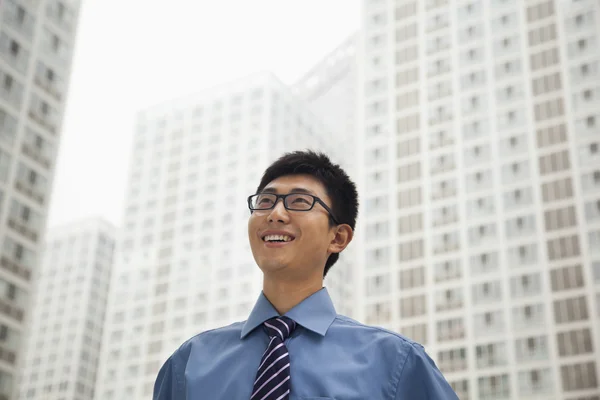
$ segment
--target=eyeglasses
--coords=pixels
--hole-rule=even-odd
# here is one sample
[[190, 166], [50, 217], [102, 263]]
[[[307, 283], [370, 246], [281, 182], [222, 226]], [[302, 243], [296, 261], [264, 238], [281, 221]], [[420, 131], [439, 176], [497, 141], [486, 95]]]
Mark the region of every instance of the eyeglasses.
[[280, 198], [282, 198], [285, 209], [292, 211], [309, 211], [313, 209], [315, 203], [319, 203], [329, 214], [334, 223], [338, 225], [340, 224], [333, 214], [332, 210], [318, 197], [309, 194], [299, 193], [282, 194], [266, 193], [261, 193], [248, 196], [248, 206], [251, 211], [260, 211], [273, 209]]

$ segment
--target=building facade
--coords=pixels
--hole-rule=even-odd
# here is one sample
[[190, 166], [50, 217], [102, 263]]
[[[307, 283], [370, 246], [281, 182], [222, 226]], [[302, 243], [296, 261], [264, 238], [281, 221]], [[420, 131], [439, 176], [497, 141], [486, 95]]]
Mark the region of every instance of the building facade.
[[[352, 180], [356, 182], [358, 164], [354, 160], [356, 150], [357, 120], [356, 112], [358, 105], [357, 89], [358, 78], [357, 71], [359, 56], [357, 52], [358, 44], [358, 34], [354, 33], [316, 64], [291, 87], [294, 95], [305, 102], [313, 114], [321, 119], [337, 140], [334, 147], [336, 152], [333, 156], [350, 176]], [[349, 316], [353, 315], [357, 306], [354, 293], [355, 277], [355, 271], [358, 266], [356, 262], [356, 242], [352, 242], [341, 254], [339, 259], [334, 268], [330, 270], [325, 280], [325, 284], [332, 298], [338, 313]]]
[[358, 279], [361, 306], [356, 318], [396, 330], [424, 344], [461, 399], [544, 399], [563, 400], [600, 399], [600, 178], [600, 3], [595, 0], [365, 0], [359, 88], [361, 132], [357, 157], [362, 166], [360, 179], [363, 202], [359, 249], [362, 266]]
[[256, 189], [265, 168], [286, 151], [309, 148], [327, 151], [334, 138], [327, 128], [290, 89], [268, 73], [260, 73], [206, 91], [202, 93], [148, 109], [138, 114], [124, 215], [124, 227], [112, 281], [96, 394], [103, 399], [149, 399], [159, 367], [185, 340], [202, 331], [246, 319], [262, 288], [261, 274], [252, 257], [247, 236], [248, 209], [246, 200]]
[[16, 374], [19, 369], [21, 348], [28, 307], [46, 220], [70, 72], [72, 54], [79, 11], [79, 1], [71, 0], [8, 0], [0, 2], [0, 399], [11, 399], [16, 387]]
[[28, 334], [18, 398], [22, 400], [89, 400], [93, 399], [112, 266], [116, 239], [115, 227], [100, 219], [88, 219], [50, 230], [46, 237], [40, 269], [40, 275], [36, 283], [36, 292]]

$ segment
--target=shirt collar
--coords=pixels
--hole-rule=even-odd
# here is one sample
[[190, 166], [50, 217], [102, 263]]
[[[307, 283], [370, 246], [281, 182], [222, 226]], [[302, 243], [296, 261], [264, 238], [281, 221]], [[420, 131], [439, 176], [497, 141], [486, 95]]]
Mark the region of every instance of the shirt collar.
[[[285, 314], [285, 315], [304, 327], [324, 337], [328, 329], [335, 319], [337, 315], [335, 308], [326, 288], [322, 289], [305, 299]], [[242, 339], [268, 319], [280, 316], [276, 310], [266, 297], [262, 291], [247, 321], [244, 323], [241, 334]]]

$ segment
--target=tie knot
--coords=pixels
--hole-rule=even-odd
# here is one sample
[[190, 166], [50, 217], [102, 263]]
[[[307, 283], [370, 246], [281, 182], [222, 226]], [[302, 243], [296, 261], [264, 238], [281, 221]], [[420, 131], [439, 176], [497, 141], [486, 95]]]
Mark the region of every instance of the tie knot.
[[276, 317], [264, 322], [264, 326], [266, 329], [269, 337], [279, 337], [283, 342], [289, 337], [296, 327], [297, 324], [291, 319], [287, 317], [283, 316], [281, 317]]

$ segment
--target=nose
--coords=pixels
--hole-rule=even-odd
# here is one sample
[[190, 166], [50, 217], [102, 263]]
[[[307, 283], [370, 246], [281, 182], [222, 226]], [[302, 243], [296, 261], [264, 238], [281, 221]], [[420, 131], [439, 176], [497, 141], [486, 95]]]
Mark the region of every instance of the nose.
[[284, 206], [283, 199], [278, 199], [274, 207], [269, 214], [268, 221], [271, 222], [277, 221], [278, 222], [287, 223], [289, 220], [289, 215], [287, 211]]

